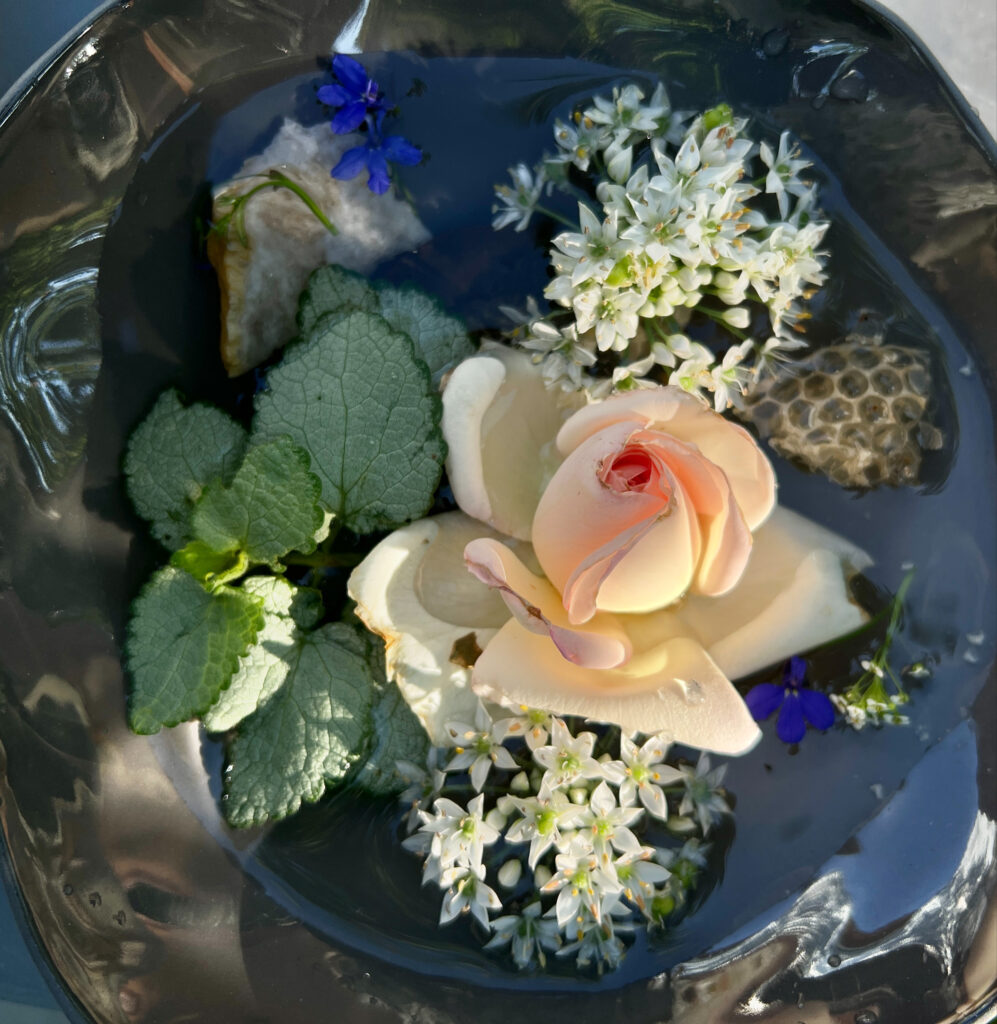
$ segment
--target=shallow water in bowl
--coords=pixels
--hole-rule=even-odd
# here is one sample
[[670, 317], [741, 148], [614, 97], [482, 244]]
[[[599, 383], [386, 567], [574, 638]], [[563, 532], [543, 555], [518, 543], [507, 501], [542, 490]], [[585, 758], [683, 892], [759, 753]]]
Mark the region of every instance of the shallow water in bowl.
[[[570, 970], [528, 978], [531, 989], [614, 988], [661, 972], [769, 919], [838, 853], [846, 854], [858, 829], [901, 789], [924, 755], [964, 720], [985, 677], [993, 636], [979, 650], [966, 638], [993, 623], [994, 493], [989, 402], [972, 360], [927, 293], [852, 211], [846, 187], [828, 172], [818, 138], [808, 146], [829, 218], [830, 283], [815, 301], [811, 339], [816, 346], [834, 342], [864, 319], [884, 324], [887, 341], [929, 353], [939, 399], [936, 420], [946, 439], [942, 449], [925, 457], [920, 487], [852, 493], [774, 457], [782, 502], [865, 547], [876, 560], [867, 575], [879, 588], [895, 591], [909, 562], [918, 566], [896, 659], [902, 664], [926, 657], [933, 665], [933, 678], [913, 690], [910, 727], [809, 734], [797, 752], [785, 749], [768, 723], [763, 741], [751, 754], [731, 763], [726, 783], [737, 805], [734, 825], [718, 842], [712, 882], [696, 910], [665, 936], [636, 942], [619, 970], [600, 979], [577, 979]], [[312, 92], [322, 75], [311, 67], [294, 66], [226, 82], [193, 98], [150, 147], [108, 232], [98, 285], [106, 357], [98, 395], [106, 414], [97, 418], [90, 449], [117, 459], [128, 434], [163, 387], [177, 386], [190, 398], [218, 402], [237, 415], [249, 416], [253, 381], [227, 381], [217, 358], [218, 299], [213, 274], [198, 250], [194, 221], [207, 210], [208, 183], [222, 181], [267, 143], [284, 115], [315, 123], [322, 115]], [[393, 260], [377, 273], [394, 281], [413, 281], [438, 295], [474, 329], [501, 327], [500, 303], [519, 307], [546, 282], [546, 234], [491, 231], [491, 187], [514, 161], [533, 162], [550, 143], [553, 120], [627, 75], [626, 70], [569, 60], [412, 58], [394, 55], [370, 60], [375, 76], [402, 107], [397, 129], [423, 147], [430, 159], [404, 176], [404, 185], [434, 239], [423, 251]], [[484, 952], [465, 924], [437, 930], [438, 893], [420, 887], [419, 863], [399, 848], [397, 808], [342, 791], [255, 838], [226, 840], [233, 856], [273, 899], [321, 936], [416, 972], [508, 989], [524, 987], [524, 979]], [[749, 74], [758, 56], [745, 52], [731, 94], [718, 98], [711, 76], [666, 80], [674, 107], [698, 110], [723, 97], [754, 118], [751, 135], [775, 140], [782, 126], [771, 111], [766, 76]], [[936, 833], [939, 863], [955, 868], [964, 849], [977, 802], [970, 783], [943, 806], [946, 792], [974, 774], [964, 755], [946, 747], [925, 797], [946, 821]], [[114, 618], [120, 636], [129, 600], [161, 554], [150, 540], [134, 544]], [[870, 933], [915, 908], [908, 888], [886, 889], [862, 927]], [[220, 743], [205, 738], [202, 753], [215, 794], [220, 792], [223, 755]], [[815, 682], [839, 677], [848, 659], [832, 653], [814, 660]], [[128, 516], [121, 493], [97, 496], [104, 514]]]

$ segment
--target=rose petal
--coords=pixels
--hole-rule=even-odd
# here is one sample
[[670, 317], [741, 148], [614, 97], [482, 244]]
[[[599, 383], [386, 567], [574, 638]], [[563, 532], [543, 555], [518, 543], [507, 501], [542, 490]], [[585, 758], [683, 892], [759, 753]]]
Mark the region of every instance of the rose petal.
[[498, 591], [516, 620], [527, 630], [550, 638], [562, 656], [573, 663], [601, 669], [615, 668], [629, 660], [631, 650], [629, 639], [613, 617], [605, 614], [597, 615], [582, 629], [573, 628], [567, 617], [558, 592], [547, 579], [531, 573], [505, 545], [485, 537], [469, 542], [463, 555], [470, 572], [482, 582]]
[[564, 661], [550, 640], [526, 630], [513, 619], [496, 634], [475, 666], [472, 687], [482, 696], [508, 706], [527, 706], [619, 725], [626, 731], [649, 733], [666, 731], [678, 742], [728, 755], [744, 753], [757, 742], [761, 734], [737, 691], [696, 642], [682, 637], [666, 641], [640, 659], [640, 673], [633, 671], [634, 659], [623, 669], [597, 671]]
[[386, 640], [386, 674], [397, 682], [402, 693], [436, 745], [446, 743], [446, 721], [473, 721], [479, 699], [471, 692], [469, 663], [477, 651], [487, 645], [500, 625], [509, 618], [504, 602], [465, 571], [462, 552], [469, 540], [488, 530], [484, 526], [457, 511], [417, 521], [396, 531], [379, 543], [353, 572], [348, 583], [349, 596], [357, 602], [356, 612], [368, 627]]
[[646, 427], [662, 430], [680, 440], [693, 444], [725, 473], [749, 529], [753, 530], [767, 518], [775, 504], [775, 477], [770, 463], [750, 434], [744, 428], [730, 422], [678, 387], [672, 386], [637, 390], [588, 405], [571, 416], [561, 429], [557, 438], [558, 449], [566, 456], [585, 440], [608, 426], [625, 421], [639, 421]]
[[636, 435], [630, 440], [647, 439], [647, 444], [655, 444], [667, 460], [668, 465], [682, 486], [698, 516], [703, 540], [703, 549], [692, 585], [693, 592], [715, 596], [730, 590], [739, 580], [747, 563], [752, 547], [751, 533], [738, 506], [726, 475], [693, 446], [661, 432], [647, 430]]
[[601, 481], [600, 472], [605, 462], [622, 452], [636, 425], [627, 422], [616, 424], [587, 439], [568, 455], [543, 494], [533, 522], [533, 545], [543, 570], [561, 593], [571, 621], [578, 624], [599, 610], [633, 613], [661, 607], [681, 597], [692, 581], [700, 552], [699, 526], [694, 511], [666, 467], [658, 489], [619, 491]]
[[754, 546], [741, 580], [731, 592], [719, 597], [691, 596], [673, 613], [700, 642], [729, 678], [736, 679], [856, 629], [866, 621], [866, 616], [849, 598], [845, 583], [846, 575], [870, 565], [868, 556], [849, 542], [799, 515], [779, 507], [754, 535]]
[[560, 458], [553, 441], [563, 421], [584, 399], [581, 394], [547, 391], [541, 372], [525, 354], [502, 345], [483, 346], [481, 355], [463, 361], [452, 373], [443, 392], [442, 430], [449, 449], [446, 471], [457, 502], [465, 512], [520, 540], [530, 539], [533, 516], [541, 493]]

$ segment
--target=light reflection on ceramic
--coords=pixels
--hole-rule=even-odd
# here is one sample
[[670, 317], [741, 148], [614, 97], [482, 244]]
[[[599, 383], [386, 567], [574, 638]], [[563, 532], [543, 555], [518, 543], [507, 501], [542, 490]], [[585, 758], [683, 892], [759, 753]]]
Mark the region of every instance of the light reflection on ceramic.
[[[994, 379], [993, 241], [994, 151], [982, 151], [953, 101], [902, 38], [855, 6], [751, 0], [622, 5], [594, 0], [484, 6], [472, 20], [445, 0], [271, 3], [208, 0], [193, 11], [165, 0], [113, 8], [20, 102], [0, 133], [0, 476], [0, 629], [3, 669], [0, 691], [0, 815], [13, 868], [56, 976], [92, 1018], [102, 1021], [315, 1021], [335, 1005], [342, 1020], [488, 1021], [500, 1018], [659, 1021], [701, 1024], [730, 1020], [905, 1022], [923, 1005], [931, 1021], [971, 1019], [993, 996], [995, 843], [993, 687], [981, 692], [993, 654], [992, 517], [983, 497], [994, 466], [958, 466], [944, 486], [981, 485], [973, 530], [949, 530], [941, 517], [934, 565], [960, 568], [958, 590], [939, 569], [921, 596], [922, 643], [965, 665], [960, 724], [905, 741], [906, 782], [884, 753], [874, 755], [874, 792], [863, 793], [865, 821], [833, 857], [800, 864], [798, 873], [758, 880], [771, 897], [763, 915], [722, 921], [721, 887], [673, 944], [638, 951], [630, 967], [600, 982], [518, 977], [498, 966], [489, 974], [446, 932], [419, 972], [417, 947], [381, 934], [358, 906], [335, 929], [269, 857], [282, 848], [268, 833], [230, 833], [217, 811], [218, 759], [190, 726], [150, 740], [127, 732], [118, 645], [124, 607], [142, 575], [145, 556], [116, 489], [122, 432], [184, 358], [165, 329], [123, 316], [110, 335], [98, 316], [103, 250], [121, 199], [176, 119], [195, 113], [202, 88], [253, 69], [270, 84], [306, 72], [326, 46], [458, 56], [473, 52], [571, 56], [695, 77], [707, 41], [729, 68], [726, 88], [752, 88], [752, 104], [811, 144], [840, 186], [833, 199], [867, 224], [868, 266], [904, 291], [931, 290], [918, 313], [931, 328], [955, 330], [968, 349], [952, 378], [956, 406], [989, 415], [978, 393]], [[352, 840], [375, 864], [384, 826], [364, 818]], [[768, 823], [748, 817], [749, 783], [731, 783], [742, 809], [733, 843]], [[727, 885], [743, 885], [751, 865], [731, 862]], [[979, 649], [964, 634], [981, 627], [991, 635]], [[328, 835], [301, 838], [321, 851]]]

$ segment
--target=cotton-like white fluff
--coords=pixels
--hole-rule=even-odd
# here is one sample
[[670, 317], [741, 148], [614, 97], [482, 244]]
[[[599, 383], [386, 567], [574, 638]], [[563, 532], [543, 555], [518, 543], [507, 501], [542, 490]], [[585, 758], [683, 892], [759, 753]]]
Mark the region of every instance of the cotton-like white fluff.
[[431, 237], [409, 204], [390, 193], [375, 196], [366, 188], [366, 174], [349, 181], [334, 180], [329, 173], [344, 151], [361, 141], [356, 134], [336, 136], [326, 122], [309, 128], [286, 119], [274, 139], [261, 154], [248, 158], [233, 179], [214, 190], [214, 219], [219, 219], [228, 209], [218, 198], [242, 192], [265, 180], [258, 176], [275, 167], [304, 187], [338, 229], [338, 235], [330, 235], [298, 197], [285, 189], [259, 191], [244, 207], [248, 246], [243, 246], [236, 230], [230, 230], [226, 239], [214, 238], [209, 242], [209, 256], [218, 272], [222, 295], [222, 358], [231, 376], [246, 372], [295, 335], [296, 302], [312, 270], [330, 262], [367, 274], [381, 261], [424, 244]]

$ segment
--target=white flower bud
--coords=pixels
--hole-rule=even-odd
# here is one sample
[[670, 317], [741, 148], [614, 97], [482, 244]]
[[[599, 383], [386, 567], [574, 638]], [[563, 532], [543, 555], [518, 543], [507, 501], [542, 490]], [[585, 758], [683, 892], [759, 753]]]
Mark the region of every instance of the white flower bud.
[[511, 814], [516, 810], [516, 806], [512, 797], [508, 794], [504, 794], [497, 799], [496, 809], [499, 813], [507, 816]]
[[518, 883], [522, 874], [522, 862], [516, 857], [505, 862], [498, 871], [497, 876], [499, 884], [505, 888], [510, 889], [514, 888]]
[[721, 315], [724, 322], [735, 328], [743, 330], [748, 328], [750, 324], [750, 311], [746, 308], [741, 306], [737, 306], [725, 310]]
[[485, 818], [485, 822], [493, 828], [501, 832], [505, 827], [507, 819], [507, 814], [503, 813], [497, 806], [489, 811]]

